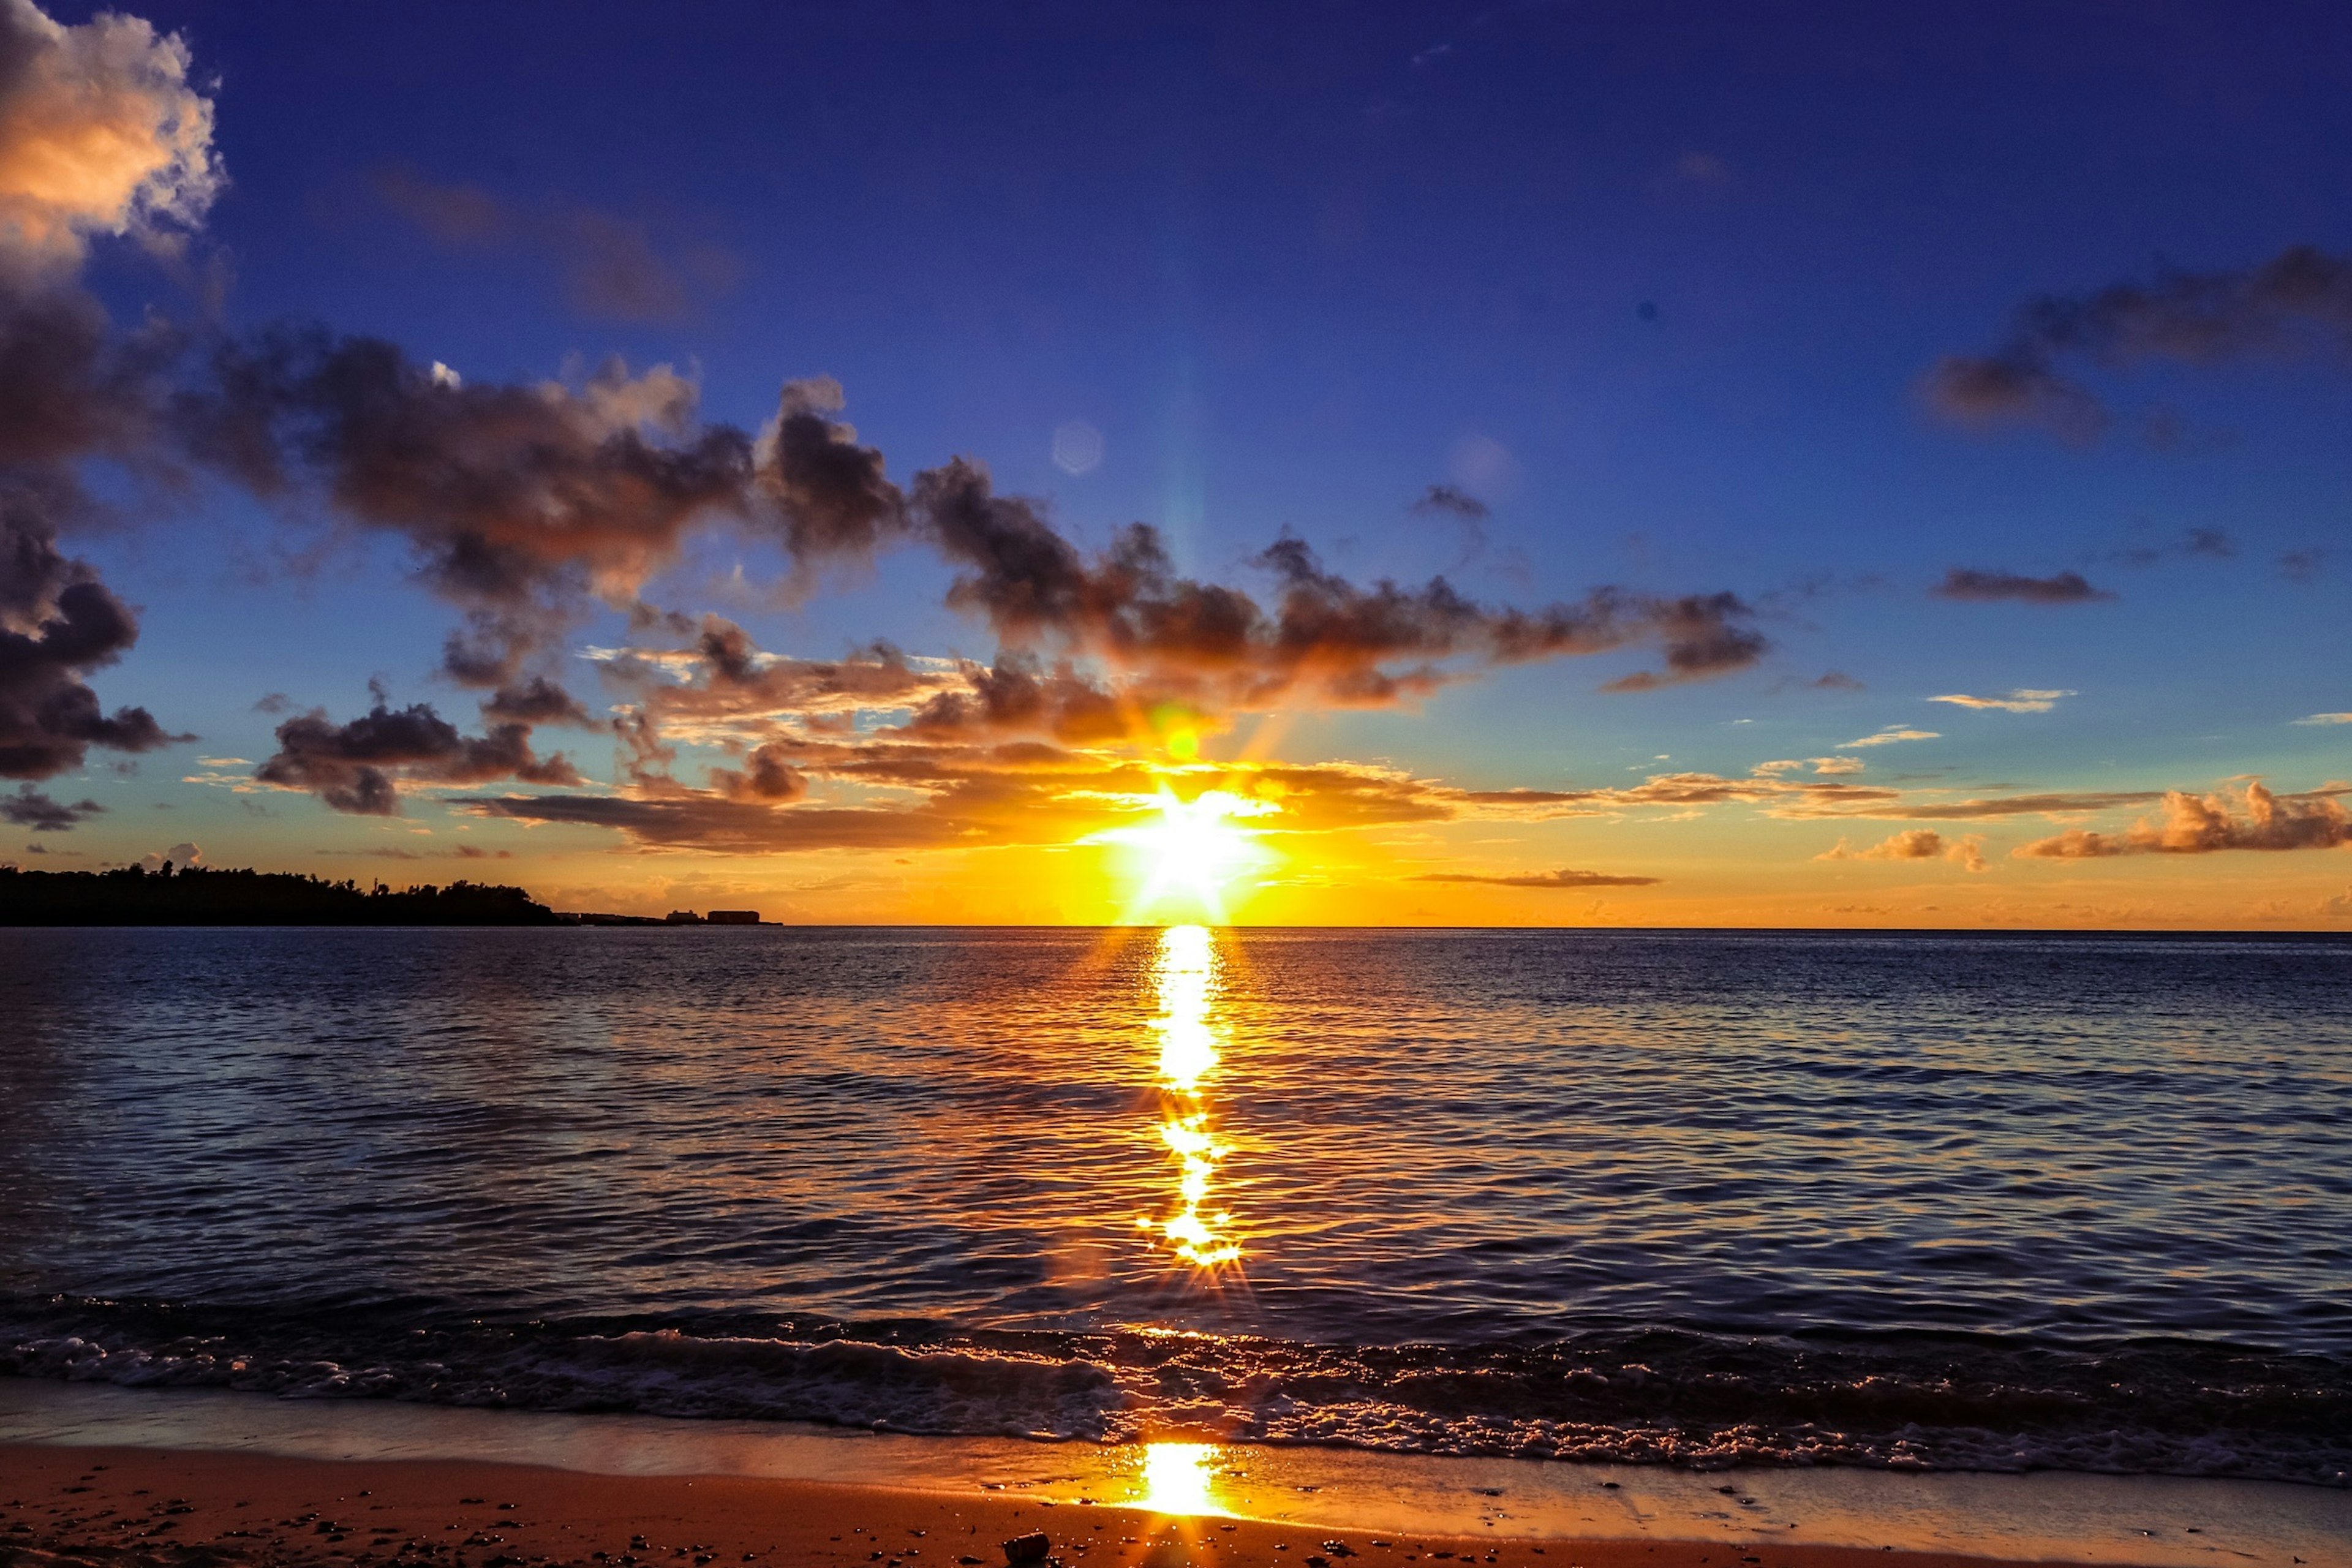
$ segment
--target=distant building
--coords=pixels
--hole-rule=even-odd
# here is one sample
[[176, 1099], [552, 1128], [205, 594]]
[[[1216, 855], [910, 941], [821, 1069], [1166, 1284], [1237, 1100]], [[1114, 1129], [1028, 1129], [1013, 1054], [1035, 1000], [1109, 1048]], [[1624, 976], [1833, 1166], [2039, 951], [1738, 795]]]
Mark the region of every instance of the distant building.
[[665, 918], [665, 923], [673, 924], [684, 924], [703, 923], [702, 916], [693, 910], [672, 910]]
[[756, 925], [761, 923], [761, 916], [757, 910], [713, 910], [705, 917], [706, 924]]

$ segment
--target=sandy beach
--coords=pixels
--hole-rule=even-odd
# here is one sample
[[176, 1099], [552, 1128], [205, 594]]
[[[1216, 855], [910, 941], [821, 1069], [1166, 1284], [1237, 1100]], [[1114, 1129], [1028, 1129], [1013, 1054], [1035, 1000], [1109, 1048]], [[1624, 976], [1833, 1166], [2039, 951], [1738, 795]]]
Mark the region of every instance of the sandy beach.
[[1072, 1568], [1322, 1568], [1353, 1556], [1369, 1568], [1419, 1562], [1491, 1564], [1496, 1568], [1985, 1568], [1995, 1559], [1940, 1553], [1812, 1546], [1741, 1548], [1695, 1542], [1496, 1539], [1327, 1529], [1017, 1499], [993, 1499], [756, 1478], [592, 1475], [537, 1467], [430, 1460], [335, 1461], [141, 1448], [70, 1448], [16, 1444], [0, 1447], [0, 1563], [399, 1565], [403, 1568], [621, 1568], [783, 1563], [827, 1567], [978, 1568], [1006, 1563], [1005, 1542], [1042, 1531], [1053, 1558]]

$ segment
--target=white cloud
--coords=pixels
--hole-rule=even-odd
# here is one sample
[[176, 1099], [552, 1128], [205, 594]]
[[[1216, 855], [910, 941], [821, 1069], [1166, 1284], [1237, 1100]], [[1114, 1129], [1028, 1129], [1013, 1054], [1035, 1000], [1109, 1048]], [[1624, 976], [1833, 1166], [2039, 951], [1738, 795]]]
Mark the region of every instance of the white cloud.
[[0, 47], [10, 66], [0, 89], [0, 250], [36, 267], [70, 267], [79, 262], [89, 236], [134, 232], [161, 240], [168, 225], [192, 225], [201, 218], [223, 183], [212, 147], [213, 103], [189, 84], [190, 55], [177, 35], [159, 35], [146, 20], [105, 11], [79, 26], [61, 26], [27, 0], [0, 0]]
[[2352, 724], [2352, 712], [2323, 712], [2314, 714], [2292, 721], [2296, 725], [2305, 726], [2344, 725]]
[[1940, 738], [1940, 732], [1889, 725], [1877, 733], [1840, 744], [1837, 749], [1843, 750], [1870, 747], [1900, 742]]
[[2000, 697], [1984, 697], [1956, 693], [1930, 697], [1927, 700], [1977, 710], [1993, 710], [2020, 713], [2050, 711], [2059, 700], [2079, 695], [2072, 689], [2016, 689]]

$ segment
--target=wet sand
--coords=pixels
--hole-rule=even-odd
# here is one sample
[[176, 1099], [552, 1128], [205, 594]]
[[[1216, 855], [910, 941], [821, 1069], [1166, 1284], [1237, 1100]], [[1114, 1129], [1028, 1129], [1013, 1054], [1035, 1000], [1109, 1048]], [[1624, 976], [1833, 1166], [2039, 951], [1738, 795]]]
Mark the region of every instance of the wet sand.
[[195, 1542], [206, 1561], [495, 1568], [536, 1562], [596, 1568], [709, 1568], [777, 1559], [903, 1568], [995, 1568], [1002, 1540], [1044, 1526], [1065, 1568], [1215, 1568], [1247, 1561], [1296, 1568], [1320, 1555], [1330, 1568], [1601, 1568], [1610, 1563], [1742, 1568], [1851, 1563], [2063, 1563], [2142, 1568], [2352, 1568], [2352, 1490], [2257, 1481], [2065, 1474], [1895, 1473], [1837, 1468], [1701, 1470], [1238, 1445], [1119, 1446], [919, 1436], [784, 1424], [455, 1408], [375, 1400], [288, 1400], [217, 1391], [149, 1391], [0, 1376], [0, 1568], [11, 1551], [76, 1552], [88, 1561], [176, 1561]]
[[1399, 1563], [1515, 1568], [1986, 1568], [1991, 1558], [1845, 1547], [1603, 1540], [1522, 1540], [1338, 1530], [1022, 1498], [978, 1497], [761, 1478], [595, 1475], [530, 1466], [425, 1459], [335, 1461], [235, 1453], [0, 1444], [0, 1563], [11, 1568], [76, 1564], [357, 1568], [692, 1568], [788, 1563], [819, 1568], [1002, 1568], [1006, 1541], [1042, 1531], [1062, 1568], [1395, 1568]]

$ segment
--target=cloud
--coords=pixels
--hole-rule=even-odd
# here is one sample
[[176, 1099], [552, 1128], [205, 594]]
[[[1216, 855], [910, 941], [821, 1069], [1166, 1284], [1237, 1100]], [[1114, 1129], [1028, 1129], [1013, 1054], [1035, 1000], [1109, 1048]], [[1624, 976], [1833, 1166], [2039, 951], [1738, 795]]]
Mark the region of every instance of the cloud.
[[1255, 559], [1276, 584], [1270, 608], [1243, 589], [1177, 576], [1157, 530], [1132, 523], [1091, 558], [1053, 529], [1033, 501], [995, 493], [984, 466], [962, 458], [917, 475], [908, 499], [918, 530], [961, 573], [948, 591], [950, 606], [982, 616], [1004, 644], [1020, 650], [1053, 646], [1164, 687], [1190, 686], [1205, 704], [1262, 710], [1296, 695], [1344, 706], [1383, 705], [1428, 694], [1454, 677], [1438, 667], [1452, 658], [1488, 667], [1654, 644], [1664, 652], [1666, 671], [1627, 677], [1609, 689], [1633, 689], [1717, 676], [1752, 665], [1767, 648], [1747, 605], [1731, 593], [1666, 598], [1599, 588], [1579, 602], [1529, 611], [1477, 605], [1440, 577], [1416, 588], [1384, 580], [1363, 587], [1326, 571], [1305, 542], [1285, 537]]
[[1843, 672], [1832, 670], [1826, 673], [1809, 684], [1814, 689], [1832, 690], [1864, 690], [1864, 682]]
[[370, 712], [341, 725], [331, 722], [322, 710], [288, 719], [277, 727], [278, 752], [255, 768], [255, 779], [283, 789], [310, 791], [336, 811], [361, 815], [396, 816], [403, 784], [478, 784], [509, 777], [543, 784], [576, 784], [583, 781], [561, 752], [541, 760], [529, 746], [530, 726], [520, 722], [499, 723], [481, 737], [466, 737], [425, 703], [392, 710], [380, 693]]
[[100, 304], [79, 288], [74, 276], [92, 237], [131, 233], [159, 247], [201, 216], [219, 186], [211, 150], [211, 103], [189, 86], [186, 47], [137, 19], [105, 13], [79, 26], [58, 26], [26, 0], [0, 0], [0, 776], [38, 780], [80, 765], [91, 746], [142, 752], [173, 740], [143, 708], [122, 707], [106, 714], [86, 677], [117, 660], [137, 640], [137, 618], [86, 563], [64, 553], [58, 530], [93, 511], [72, 466], [91, 454], [142, 463], [154, 374], [169, 346], [161, 333], [115, 336]]
[[1639, 785], [1569, 791], [1521, 789], [1453, 792], [1450, 796], [1477, 809], [1479, 815], [1509, 816], [1540, 820], [1554, 817], [1610, 815], [1628, 810], [1656, 807], [1683, 808], [1726, 804], [1763, 804], [1771, 815], [1801, 816], [1854, 814], [1900, 799], [1895, 790], [1845, 784], [1765, 775], [1735, 780], [1710, 773], [1686, 773], [1651, 775]]
[[2159, 799], [2158, 792], [2108, 792], [2074, 795], [2052, 793], [1950, 802], [1905, 800], [1887, 791], [1883, 801], [1867, 801], [1850, 805], [1833, 802], [1820, 809], [1802, 802], [1776, 811], [1775, 815], [1796, 816], [1843, 816], [1889, 820], [1989, 820], [2018, 816], [2039, 815], [2059, 817], [2084, 815]]
[[91, 236], [138, 234], [158, 241], [200, 219], [223, 184], [212, 150], [213, 104], [189, 84], [190, 55], [179, 36], [159, 36], [145, 20], [104, 11], [82, 26], [60, 26], [26, 0], [0, 0], [0, 258], [18, 268], [55, 271], [78, 267]]
[[2089, 602], [2114, 599], [2114, 594], [2094, 587], [2080, 574], [2067, 570], [2042, 579], [2005, 571], [1989, 571], [1955, 567], [1948, 569], [1944, 580], [1932, 590], [1936, 596], [1963, 601], [1984, 602], [2008, 601], [2050, 605]]
[[149, 874], [161, 873], [167, 866], [182, 871], [203, 865], [203, 854], [199, 846], [192, 842], [182, 842], [166, 850], [144, 856], [135, 864]]
[[1848, 775], [1864, 772], [1867, 765], [1863, 759], [1849, 757], [1818, 757], [1810, 760], [1813, 772], [1820, 776]]
[[1839, 750], [1847, 750], [1939, 738], [1941, 733], [1897, 725], [1890, 725], [1873, 734], [1840, 744]]
[[2322, 915], [2341, 918], [2352, 916], [2352, 888], [2347, 888], [2345, 893], [2332, 896], [2323, 900], [2317, 911]]
[[2204, 854], [2230, 850], [2273, 850], [2328, 849], [2352, 843], [2352, 819], [2337, 797], [2346, 790], [2333, 789], [2281, 796], [2255, 779], [2239, 790], [2202, 795], [2174, 790], [2164, 795], [2160, 819], [2141, 822], [2121, 835], [2074, 829], [2021, 847], [2013, 854], [2024, 858], [2078, 859], [2144, 854]]
[[2211, 527], [2194, 527], [2185, 530], [2177, 541], [2160, 543], [2141, 543], [2121, 548], [2108, 553], [2106, 558], [2118, 563], [2137, 568], [2152, 567], [2169, 557], [2194, 557], [2211, 560], [2234, 559], [2240, 552], [2237, 542], [2227, 530]]
[[354, 849], [321, 848], [312, 852], [323, 856], [347, 856], [411, 861], [436, 858], [454, 858], [465, 860], [512, 859], [512, 852], [507, 849], [487, 850], [470, 844], [460, 844], [446, 850], [418, 850], [398, 846], [383, 846]]
[[2291, 721], [2297, 726], [2326, 726], [2352, 724], [2352, 712], [2323, 712], [2311, 715]]
[[1964, 694], [1948, 694], [1930, 697], [1927, 700], [1978, 710], [1992, 710], [2018, 713], [2045, 712], [2052, 710], [2057, 701], [2079, 694], [2074, 690], [2053, 689], [2017, 689], [2001, 697], [1981, 697]]
[[1970, 872], [1981, 872], [1990, 868], [1981, 852], [1982, 839], [1972, 834], [1955, 840], [1948, 840], [1935, 829], [1919, 828], [1898, 831], [1883, 841], [1860, 849], [1853, 849], [1843, 837], [1832, 848], [1813, 858], [1824, 861], [1851, 860], [1904, 861], [1947, 858]]
[[567, 624], [588, 595], [625, 605], [651, 574], [672, 563], [688, 527], [713, 515], [740, 515], [751, 473], [751, 440], [731, 426], [699, 426], [695, 385], [665, 364], [634, 374], [615, 360], [578, 384], [475, 384], [436, 374], [382, 340], [336, 337], [317, 328], [283, 328], [217, 348], [205, 381], [174, 399], [173, 424], [190, 453], [267, 497], [315, 492], [346, 520], [400, 534], [415, 548], [422, 580], [468, 615], [444, 658], [445, 672], [470, 685], [503, 686]]
[[1661, 878], [1633, 875], [1619, 875], [1564, 868], [1547, 872], [1516, 875], [1496, 875], [1460, 873], [1425, 873], [1406, 879], [1423, 882], [1483, 884], [1520, 889], [1564, 889], [1602, 887], [1633, 887], [1659, 885]]
[[2281, 357], [2315, 352], [2341, 358], [2352, 348], [2352, 261], [2303, 244], [2251, 268], [2204, 273], [2168, 272], [2152, 284], [2119, 283], [2080, 297], [2040, 296], [2020, 307], [2008, 341], [1990, 354], [1945, 357], [1929, 372], [1924, 389], [1931, 407], [1969, 425], [2019, 423], [2041, 426], [2072, 440], [2095, 439], [2112, 420], [2105, 404], [2064, 368], [2074, 363], [2118, 367], [2153, 359], [2200, 365], [2260, 356]]
[[15, 796], [0, 795], [0, 821], [29, 828], [36, 833], [68, 832], [80, 822], [103, 812], [106, 807], [89, 798], [73, 804], [61, 803], [26, 784], [20, 785]]
[[2307, 548], [2283, 552], [2279, 558], [2280, 573], [2290, 581], [2301, 584], [2307, 584], [2317, 581], [2333, 552], [2323, 548]]
[[843, 388], [830, 376], [789, 381], [782, 389], [777, 417], [759, 441], [755, 464], [760, 481], [782, 513], [785, 543], [796, 561], [810, 566], [837, 560], [870, 561], [878, 549], [905, 538], [910, 526], [904, 495], [887, 478], [885, 459], [877, 449], [858, 444], [855, 428], [830, 417], [844, 406]]
[[560, 685], [541, 675], [497, 689], [481, 706], [486, 721], [530, 726], [558, 724], [586, 728], [597, 724], [579, 701]]
[[1420, 513], [1445, 513], [1470, 521], [1479, 521], [1488, 518], [1491, 510], [1485, 502], [1453, 485], [1433, 484], [1412, 504], [1412, 510]]
[[107, 715], [84, 677], [116, 661], [137, 640], [137, 624], [131, 612], [85, 564], [59, 552], [49, 521], [26, 489], [0, 478], [0, 777], [43, 779], [81, 765], [91, 746], [138, 753], [193, 737], [170, 735], [144, 708], [122, 707]]
[[379, 170], [373, 180], [380, 199], [442, 245], [457, 249], [524, 251], [555, 268], [574, 308], [594, 318], [630, 323], [667, 323], [685, 319], [698, 301], [730, 286], [740, 268], [734, 256], [713, 245], [688, 246], [666, 254], [645, 224], [613, 213], [583, 205], [518, 208], [503, 203], [478, 184], [436, 183], [401, 164]]

